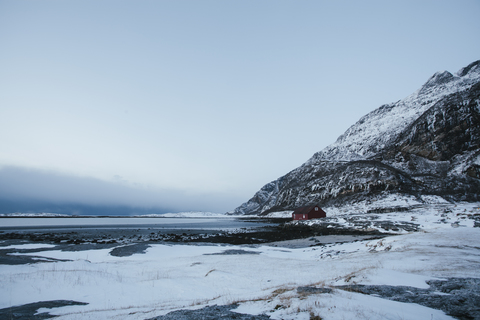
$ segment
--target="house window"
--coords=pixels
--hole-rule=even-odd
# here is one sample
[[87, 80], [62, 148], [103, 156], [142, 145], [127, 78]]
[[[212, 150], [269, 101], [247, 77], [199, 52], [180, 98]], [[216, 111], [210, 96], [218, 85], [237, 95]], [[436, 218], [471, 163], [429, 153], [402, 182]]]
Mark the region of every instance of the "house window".
[[318, 207], [315, 207], [315, 211], [318, 211]]

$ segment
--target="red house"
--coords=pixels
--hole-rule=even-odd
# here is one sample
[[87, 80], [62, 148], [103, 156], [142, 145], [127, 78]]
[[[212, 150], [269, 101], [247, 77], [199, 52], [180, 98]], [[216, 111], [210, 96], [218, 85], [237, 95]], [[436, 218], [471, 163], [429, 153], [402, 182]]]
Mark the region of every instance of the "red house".
[[326, 213], [320, 207], [315, 205], [316, 206], [308, 206], [297, 208], [292, 214], [293, 221], [294, 220], [306, 220], [318, 218], [326, 217]]

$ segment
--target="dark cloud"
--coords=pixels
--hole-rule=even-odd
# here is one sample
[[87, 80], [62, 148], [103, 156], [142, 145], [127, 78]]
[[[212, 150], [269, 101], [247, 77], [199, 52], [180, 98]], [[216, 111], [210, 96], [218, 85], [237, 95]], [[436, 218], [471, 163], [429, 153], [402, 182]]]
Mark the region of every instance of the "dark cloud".
[[49, 212], [78, 214], [117, 215], [175, 212], [182, 211], [208, 211], [221, 212], [233, 209], [226, 203], [232, 203], [232, 198], [228, 200], [220, 195], [188, 195], [186, 191], [137, 188], [126, 185], [121, 182], [109, 182], [89, 177], [81, 177], [64, 175], [55, 172], [29, 169], [11, 166], [7, 166], [0, 169], [0, 213], [21, 212]]
[[78, 203], [60, 202], [53, 202], [38, 200], [23, 199], [21, 200], [10, 200], [0, 198], [0, 214], [20, 212], [23, 213], [55, 213], [75, 215], [115, 216], [135, 215], [154, 214], [160, 214], [168, 212], [177, 211], [158, 207], [152, 207], [148, 208], [144, 207], [122, 206], [114, 205], [91, 205]]

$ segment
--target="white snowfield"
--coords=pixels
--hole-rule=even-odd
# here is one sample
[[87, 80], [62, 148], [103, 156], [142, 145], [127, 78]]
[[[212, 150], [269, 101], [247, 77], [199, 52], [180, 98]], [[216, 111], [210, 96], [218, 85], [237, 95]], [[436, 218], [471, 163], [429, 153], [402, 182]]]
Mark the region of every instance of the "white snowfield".
[[[392, 301], [373, 296], [341, 290], [335, 286], [350, 284], [378, 284], [427, 288], [426, 280], [453, 277], [467, 277], [480, 278], [480, 228], [474, 226], [473, 218], [480, 214], [480, 202], [454, 205], [436, 204], [427, 209], [385, 214], [385, 218], [413, 221], [421, 224], [423, 231], [406, 233], [379, 239], [301, 248], [283, 247], [270, 245], [254, 246], [207, 245], [152, 245], [145, 254], [137, 254], [127, 257], [110, 256], [109, 249], [72, 252], [63, 252], [46, 247], [44, 251], [27, 254], [36, 256], [72, 260], [14, 266], [0, 265], [0, 309], [39, 301], [58, 300], [72, 300], [89, 304], [37, 310], [57, 315], [60, 320], [83, 319], [147, 319], [180, 309], [197, 309], [208, 305], [240, 303], [235, 312], [251, 314], [267, 314], [273, 319], [309, 319], [318, 315], [322, 319], [454, 319], [441, 311], [419, 305]], [[297, 294], [298, 286], [332, 287], [332, 293]], [[219, 254], [232, 249], [243, 250], [245, 254]]]

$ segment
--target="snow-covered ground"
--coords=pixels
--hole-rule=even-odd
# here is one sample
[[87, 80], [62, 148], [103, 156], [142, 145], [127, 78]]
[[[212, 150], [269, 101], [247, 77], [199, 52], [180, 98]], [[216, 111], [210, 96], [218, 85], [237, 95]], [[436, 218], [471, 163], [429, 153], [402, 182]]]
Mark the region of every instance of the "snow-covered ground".
[[[89, 304], [37, 310], [59, 315], [58, 319], [147, 319], [180, 309], [197, 309], [209, 305], [240, 304], [234, 312], [269, 315], [273, 319], [310, 319], [316, 316], [327, 319], [454, 319], [442, 311], [415, 304], [390, 301], [379, 297], [342, 290], [336, 287], [347, 284], [376, 284], [428, 288], [427, 280], [455, 277], [466, 278], [480, 278], [480, 228], [474, 226], [475, 220], [480, 214], [480, 204], [437, 204], [419, 207], [409, 212], [392, 212], [378, 215], [385, 219], [412, 221], [421, 225], [422, 231], [395, 235], [380, 239], [297, 248], [287, 246], [173, 245], [153, 244], [145, 253], [122, 257], [111, 256], [108, 249], [77, 251], [60, 251], [46, 245], [43, 251], [31, 253], [11, 253], [66, 260], [53, 262], [21, 265], [0, 265], [0, 309], [39, 301], [58, 300], [71, 300]], [[302, 286], [326, 287], [334, 289], [329, 293], [298, 293], [297, 288]], [[340, 213], [337, 218], [342, 222]]]
[[70, 217], [70, 215], [54, 213], [23, 213], [18, 212], [14, 213], [0, 214], [0, 217]]
[[[432, 195], [423, 195], [420, 199], [410, 195], [385, 193], [385, 194], [379, 196], [375, 201], [369, 200], [365, 200], [357, 202], [354, 204], [339, 206], [323, 207], [322, 209], [326, 212], [328, 217], [345, 215], [362, 214], [375, 211], [379, 209], [383, 209], [387, 208], [391, 209], [400, 208], [409, 209], [417, 207], [425, 208], [421, 210], [432, 211], [430, 210], [438, 211], [438, 207], [456, 207], [456, 205], [450, 203], [441, 197]], [[293, 211], [281, 211], [267, 214], [265, 217], [274, 218], [291, 218]], [[471, 203], [470, 205], [464, 204], [463, 206], [475, 207], [479, 205], [475, 203]]]

